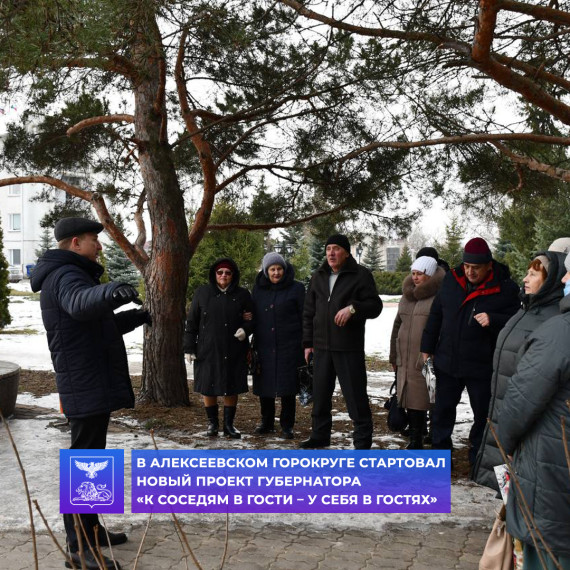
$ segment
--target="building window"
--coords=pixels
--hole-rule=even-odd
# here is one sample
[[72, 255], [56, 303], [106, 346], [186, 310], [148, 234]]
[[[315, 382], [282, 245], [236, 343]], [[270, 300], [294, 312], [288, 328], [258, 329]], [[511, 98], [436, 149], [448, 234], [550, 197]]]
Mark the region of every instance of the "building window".
[[16, 184], [18, 185], [11, 185], [8, 190], [8, 195], [11, 196], [21, 196], [21, 191], [22, 189], [20, 184]]
[[9, 249], [9, 264], [13, 266], [17, 266], [21, 265], [21, 250], [19, 249]]
[[9, 214], [9, 227], [10, 231], [20, 231], [21, 229], [21, 214], [17, 213], [19, 214]]

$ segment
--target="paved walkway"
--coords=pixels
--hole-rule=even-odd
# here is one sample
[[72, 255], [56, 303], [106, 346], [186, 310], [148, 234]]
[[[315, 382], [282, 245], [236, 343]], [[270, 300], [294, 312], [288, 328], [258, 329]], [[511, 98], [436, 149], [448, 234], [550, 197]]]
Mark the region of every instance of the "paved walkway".
[[[390, 526], [379, 532], [356, 529], [329, 528], [325, 530], [312, 529], [308, 526], [299, 526], [267, 524], [263, 528], [230, 524], [228, 547], [224, 568], [231, 570], [318, 570], [323, 569], [348, 570], [371, 569], [415, 570], [450, 569], [477, 570], [479, 558], [490, 530], [475, 526], [464, 528], [441, 523], [412, 528], [404, 525]], [[183, 546], [173, 523], [162, 521], [150, 524], [136, 568], [140, 570], [182, 570], [197, 568]], [[201, 522], [199, 526], [183, 525], [187, 540], [203, 570], [219, 569], [224, 550], [225, 536], [225, 517], [220, 517], [219, 522]], [[34, 568], [32, 541], [29, 533], [0, 531], [0, 569], [25, 570]], [[37, 538], [40, 570], [63, 569], [63, 558], [47, 533], [41, 531]], [[133, 568], [145, 528], [140, 526], [131, 530], [128, 543], [113, 548], [114, 555], [124, 570]], [[64, 541], [63, 535], [59, 534], [58, 540]], [[103, 549], [108, 556], [109, 549]]]

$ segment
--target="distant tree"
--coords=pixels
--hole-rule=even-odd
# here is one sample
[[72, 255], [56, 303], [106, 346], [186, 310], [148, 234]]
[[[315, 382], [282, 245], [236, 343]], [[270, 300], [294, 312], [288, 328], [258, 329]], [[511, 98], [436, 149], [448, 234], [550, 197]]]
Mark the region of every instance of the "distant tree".
[[11, 323], [11, 318], [8, 307], [9, 303], [9, 280], [8, 263], [3, 252], [3, 232], [1, 222], [0, 224], [0, 329], [2, 329]]
[[291, 252], [287, 259], [295, 269], [295, 278], [304, 283], [308, 283], [311, 273], [310, 254], [308, 241], [306, 236], [307, 232], [305, 228], [301, 226], [294, 226], [284, 231], [284, 243], [290, 246]]
[[451, 268], [452, 268], [461, 263], [463, 249], [462, 245], [463, 233], [460, 225], [459, 218], [454, 216], [446, 227], [445, 230], [445, 240], [438, 250], [439, 256], [446, 261], [447, 261]]
[[326, 241], [316, 236], [312, 236], [310, 240], [309, 247], [309, 257], [310, 269], [311, 273], [316, 270], [321, 266], [325, 259], [325, 245]]
[[434, 241], [432, 237], [427, 236], [417, 225], [407, 237], [407, 242], [414, 258], [419, 250], [423, 247], [430, 246], [433, 241]]
[[38, 248], [35, 249], [35, 253], [36, 259], [39, 259], [46, 251], [55, 247], [55, 242], [52, 231], [49, 227], [43, 227], [40, 237], [40, 242]]
[[403, 249], [397, 262], [396, 267], [396, 272], [404, 272], [408, 273], [413, 262], [410, 250], [407, 244], [406, 244]]
[[124, 252], [116, 242], [113, 242], [105, 248], [106, 254], [106, 270], [111, 281], [118, 281], [131, 284], [132, 286], [137, 287], [141, 278], [140, 274], [136, 268], [129, 259]]
[[377, 271], [381, 269], [381, 255], [378, 238], [376, 236], [371, 239], [370, 243], [365, 252], [363, 260], [363, 265], [372, 271]]

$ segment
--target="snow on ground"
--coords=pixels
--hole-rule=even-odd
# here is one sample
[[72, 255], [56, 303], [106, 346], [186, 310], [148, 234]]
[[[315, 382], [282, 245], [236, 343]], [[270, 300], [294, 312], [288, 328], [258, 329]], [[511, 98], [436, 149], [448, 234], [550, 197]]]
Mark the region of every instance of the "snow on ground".
[[[58, 465], [59, 449], [69, 447], [69, 435], [47, 425], [54, 417], [52, 412], [42, 420], [10, 420], [10, 426], [25, 468], [32, 497], [37, 498], [48, 521], [61, 531], [58, 491]], [[310, 515], [254, 515], [232, 515], [232, 520], [247, 519], [248, 523], [286, 522], [291, 524], [306, 522], [319, 526], [334, 524], [378, 529], [389, 523], [401, 523], [421, 525], [444, 521], [466, 524], [479, 520], [487, 522], [492, 515], [495, 501], [492, 493], [469, 482], [461, 481], [452, 485], [452, 514], [428, 515], [321, 515], [317, 518]], [[30, 297], [10, 297], [10, 310], [13, 322], [6, 330], [30, 329], [28, 334], [0, 334], [0, 359], [18, 363], [23, 369], [52, 370], [51, 361], [41, 318], [39, 301]], [[0, 461], [3, 483], [3, 499], [0, 503], [0, 529], [25, 529], [28, 525], [26, 500], [16, 459], [2, 426], [0, 432]], [[367, 323], [365, 352], [387, 359], [392, 326], [397, 310], [397, 297], [384, 297], [385, 305], [380, 317]], [[108, 447], [125, 449], [125, 478], [130, 479], [130, 449], [148, 449], [152, 447], [151, 439], [145, 434], [109, 433]], [[388, 396], [389, 388], [394, 378], [392, 372], [369, 373], [369, 393], [372, 400], [383, 403]], [[132, 373], [140, 373], [142, 360], [142, 328], [124, 336]], [[465, 392], [458, 410], [454, 445], [461, 446], [460, 440], [466, 441], [472, 418]], [[17, 403], [38, 405], [55, 411], [59, 408], [57, 394], [36, 398], [29, 394], [19, 394]], [[375, 435], [374, 448], [401, 449], [405, 439], [395, 434], [388, 436]], [[111, 521], [115, 518], [118, 525], [139, 524], [145, 519], [144, 515], [106, 515]], [[162, 449], [176, 449], [181, 447], [173, 441], [160, 440], [157, 445]], [[249, 437], [245, 433], [243, 439], [231, 443], [237, 449], [247, 449]], [[29, 291], [29, 281], [11, 285], [14, 289]], [[204, 447], [212, 442], [204, 437], [204, 442], [196, 437], [196, 447]], [[125, 512], [130, 510], [129, 497], [126, 497]], [[340, 434], [332, 432], [333, 449], [335, 440]], [[335, 420], [341, 419], [342, 413], [335, 413]], [[188, 515], [182, 518], [191, 521], [194, 516]], [[279, 441], [275, 440], [275, 448], [279, 448]], [[221, 515], [195, 515], [215, 517]]]
[[[339, 526], [379, 530], [387, 524], [404, 524], [415, 527], [444, 522], [466, 525], [477, 523], [488, 523], [493, 517], [493, 512], [496, 502], [493, 492], [466, 481], [461, 481], [451, 485], [452, 507], [450, 514], [348, 514], [313, 515], [307, 514], [286, 515], [280, 514], [230, 515], [231, 522], [262, 526], [267, 523], [306, 524], [319, 528], [330, 526]], [[10, 429], [19, 451], [27, 477], [31, 498], [37, 500], [52, 529], [58, 532], [64, 531], [59, 509], [59, 450], [69, 446], [69, 435], [48, 425], [53, 416], [47, 418], [31, 420], [13, 419], [9, 420]], [[15, 456], [2, 427], [0, 431], [0, 463], [2, 467], [3, 495], [0, 505], [0, 530], [25, 530], [29, 528], [29, 522], [26, 498], [21, 476]], [[109, 433], [108, 438], [108, 449], [125, 449], [125, 481], [131, 480], [130, 451], [134, 449], [153, 449], [152, 440], [145, 434], [121, 433]], [[104, 519], [114, 528], [128, 530], [130, 525], [141, 525], [146, 521], [147, 515], [130, 513], [130, 498], [127, 487], [125, 498], [125, 514], [115, 515], [105, 515]], [[216, 520], [225, 515], [207, 514], [179, 515], [182, 520], [189, 523], [198, 522], [205, 517]], [[180, 444], [157, 437], [157, 446], [161, 449], [181, 449]], [[160, 520], [167, 520], [168, 515], [153, 515]], [[35, 514], [36, 524], [44, 528]]]

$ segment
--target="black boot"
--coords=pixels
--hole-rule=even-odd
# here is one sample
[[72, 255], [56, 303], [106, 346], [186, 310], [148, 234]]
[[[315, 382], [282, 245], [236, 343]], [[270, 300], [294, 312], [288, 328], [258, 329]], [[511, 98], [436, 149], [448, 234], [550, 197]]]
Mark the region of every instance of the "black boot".
[[282, 437], [285, 439], [293, 439], [294, 437], [293, 427], [295, 423], [296, 401], [295, 395], [290, 396], [281, 396], [281, 407], [280, 422], [282, 430]]
[[418, 410], [408, 409], [409, 429], [410, 432], [409, 437], [410, 441], [406, 449], [415, 450], [419, 450], [423, 449], [423, 435], [426, 419], [426, 412], [422, 410]]
[[218, 405], [216, 404], [212, 406], [205, 407], [206, 413], [209, 421], [206, 434], [209, 436], [214, 437], [218, 435], [219, 428], [218, 409]]
[[235, 417], [236, 411], [236, 406], [224, 406], [224, 422], [223, 429], [224, 435], [226, 435], [233, 439], [237, 439], [241, 438], [241, 433], [234, 428], [233, 422]]
[[275, 405], [275, 399], [268, 397], [260, 397], [261, 417], [262, 415], [261, 423], [255, 428], [254, 433], [260, 435], [269, 433], [274, 431]]

